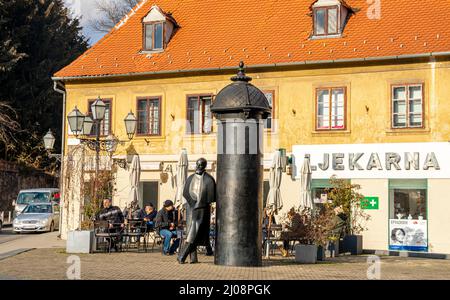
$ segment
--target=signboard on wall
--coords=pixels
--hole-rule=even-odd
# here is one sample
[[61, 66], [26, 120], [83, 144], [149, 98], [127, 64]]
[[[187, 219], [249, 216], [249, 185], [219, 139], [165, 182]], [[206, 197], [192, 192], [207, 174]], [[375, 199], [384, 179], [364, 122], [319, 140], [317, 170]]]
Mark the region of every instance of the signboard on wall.
[[418, 220], [396, 219], [390, 219], [389, 222], [390, 239], [389, 240], [389, 250], [400, 251], [428, 251], [427, 230], [427, 220]]
[[438, 143], [395, 143], [373, 144], [347, 144], [325, 145], [303, 145], [293, 146], [293, 160], [294, 168], [293, 173], [297, 179], [300, 179], [300, 172], [304, 159], [305, 155], [309, 155], [310, 159], [313, 179], [328, 179], [335, 174], [338, 178], [359, 179], [372, 179], [376, 178], [403, 179], [432, 178], [450, 178], [450, 142], [442, 142]]
[[371, 210], [378, 210], [379, 208], [379, 197], [364, 197], [366, 198], [362, 199], [360, 204], [362, 209]]

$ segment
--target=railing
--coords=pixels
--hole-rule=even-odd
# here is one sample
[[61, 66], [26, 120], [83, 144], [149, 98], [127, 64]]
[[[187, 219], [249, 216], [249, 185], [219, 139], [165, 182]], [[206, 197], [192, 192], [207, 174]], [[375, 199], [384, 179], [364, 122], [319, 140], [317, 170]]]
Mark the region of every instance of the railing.
[[0, 220], [1, 220], [3, 225], [7, 225], [12, 224], [13, 219], [13, 215], [12, 211], [4, 212], [2, 212], [4, 211], [0, 212]]

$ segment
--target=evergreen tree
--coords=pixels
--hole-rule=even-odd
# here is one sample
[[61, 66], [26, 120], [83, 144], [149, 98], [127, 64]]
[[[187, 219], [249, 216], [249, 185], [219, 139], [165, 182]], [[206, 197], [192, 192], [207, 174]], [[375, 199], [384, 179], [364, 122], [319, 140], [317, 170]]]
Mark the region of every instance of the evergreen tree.
[[42, 137], [51, 128], [57, 138], [55, 148], [61, 144], [58, 140], [61, 135], [62, 109], [62, 97], [53, 90], [53, 83], [51, 76], [57, 71], [67, 65], [86, 50], [88, 45], [86, 38], [82, 35], [78, 19], [73, 19], [61, 0], [1, 0], [0, 5], [0, 101], [6, 102], [16, 111], [22, 130], [15, 136], [18, 142], [13, 145], [0, 145], [0, 159], [5, 159], [13, 161], [22, 161], [35, 167], [44, 168], [49, 164], [42, 146]]

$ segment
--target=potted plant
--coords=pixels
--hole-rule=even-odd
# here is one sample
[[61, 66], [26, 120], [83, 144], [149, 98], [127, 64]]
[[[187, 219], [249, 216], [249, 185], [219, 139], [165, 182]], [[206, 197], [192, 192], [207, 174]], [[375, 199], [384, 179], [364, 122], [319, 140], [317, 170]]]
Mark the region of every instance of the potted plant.
[[328, 191], [328, 198], [332, 202], [325, 205], [334, 211], [336, 221], [334, 230], [335, 238], [339, 245], [339, 252], [349, 252], [353, 255], [360, 255], [363, 251], [363, 237], [360, 233], [366, 230], [365, 223], [371, 218], [363, 210], [361, 207], [361, 202], [364, 198], [364, 196], [358, 192], [362, 188], [357, 184], [352, 184], [347, 180], [339, 179], [334, 176], [329, 180], [332, 186]]
[[[287, 214], [282, 217], [282, 222], [291, 230], [285, 233], [289, 239], [293, 239], [300, 242], [295, 247], [295, 261], [304, 264], [315, 264], [319, 260], [324, 260], [324, 246], [326, 238], [326, 230], [323, 229], [322, 224], [316, 223], [317, 220], [311, 209], [307, 208], [299, 208], [293, 207]], [[320, 221], [325, 220], [321, 218]]]
[[310, 229], [308, 231], [310, 241], [317, 245], [317, 260], [321, 261], [325, 260], [326, 255], [325, 254], [327, 247], [335, 238], [334, 230], [335, 226], [334, 213], [329, 207], [325, 206], [319, 210], [314, 211], [311, 221]]
[[66, 253], [91, 253], [95, 251], [96, 247], [96, 240], [94, 232], [94, 224], [95, 216], [99, 213], [102, 208], [102, 200], [111, 197], [114, 187], [114, 180], [113, 171], [101, 171], [96, 178], [93, 173], [85, 184], [82, 190], [82, 194], [84, 198], [84, 204], [81, 209], [82, 217], [81, 225], [79, 230], [69, 231], [67, 236]]

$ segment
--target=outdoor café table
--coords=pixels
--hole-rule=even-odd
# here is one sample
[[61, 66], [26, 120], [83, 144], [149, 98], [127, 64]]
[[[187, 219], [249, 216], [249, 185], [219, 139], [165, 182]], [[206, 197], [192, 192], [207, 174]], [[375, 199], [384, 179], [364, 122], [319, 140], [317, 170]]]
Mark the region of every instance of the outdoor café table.
[[139, 249], [140, 240], [143, 236], [145, 240], [145, 234], [147, 233], [146, 226], [144, 219], [127, 219], [125, 223], [124, 224], [124, 230], [123, 237], [125, 237], [126, 241], [126, 248], [128, 249], [132, 240], [133, 237], [136, 238], [136, 242]]

